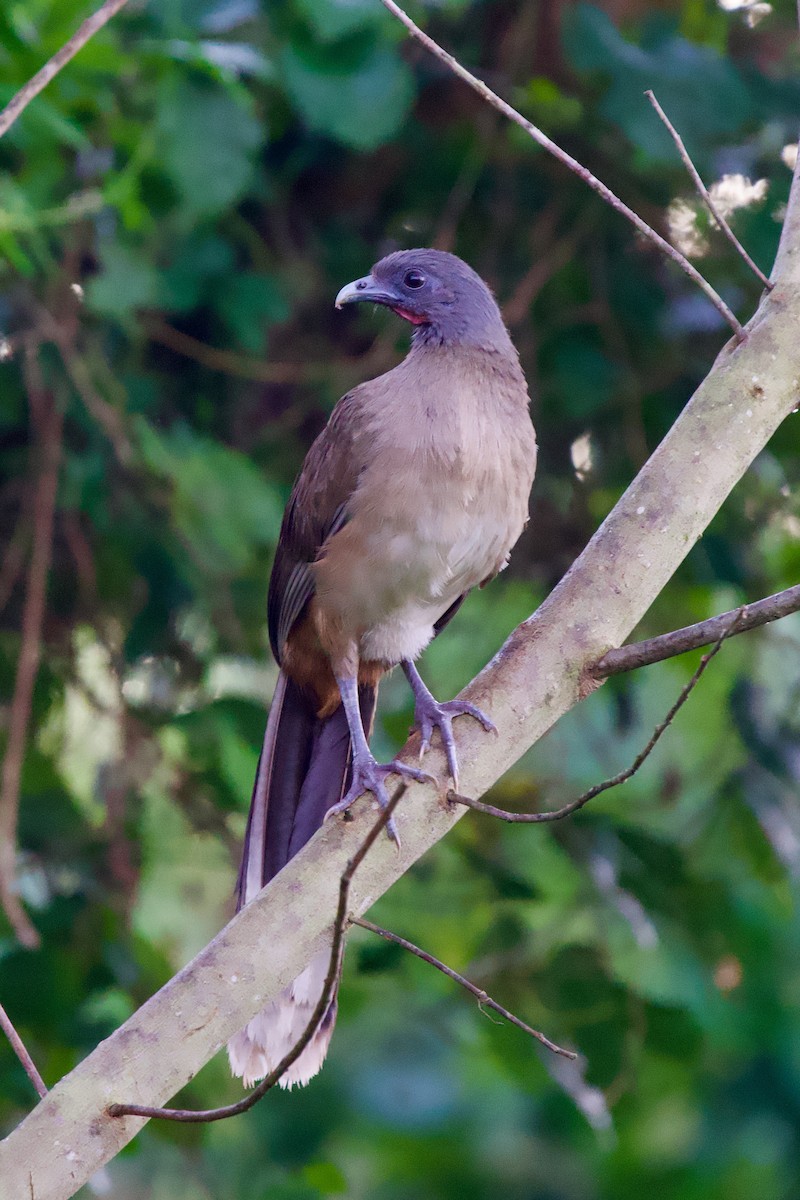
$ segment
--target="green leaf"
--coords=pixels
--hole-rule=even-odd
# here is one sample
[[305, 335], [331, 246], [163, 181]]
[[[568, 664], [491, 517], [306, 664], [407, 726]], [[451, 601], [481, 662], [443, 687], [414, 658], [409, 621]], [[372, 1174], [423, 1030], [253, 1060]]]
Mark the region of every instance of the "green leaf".
[[179, 191], [185, 213], [189, 216], [213, 213], [233, 203], [246, 189], [252, 178], [254, 152], [263, 140], [264, 131], [253, 115], [228, 92], [183, 79], [177, 82], [170, 76], [162, 90], [159, 102], [159, 150], [163, 165]]
[[554, 81], [546, 77], [536, 76], [530, 80], [522, 92], [519, 106], [525, 114], [529, 114], [541, 125], [552, 132], [557, 130], [575, 128], [583, 118], [583, 105], [578, 98], [565, 94]]
[[599, 108], [602, 115], [620, 128], [648, 159], [673, 163], [676, 156], [673, 142], [642, 93], [651, 88], [683, 138], [692, 157], [704, 159], [714, 139], [739, 129], [751, 114], [751, 101], [747, 88], [734, 65], [709, 48], [697, 45], [661, 27], [655, 27], [651, 45], [637, 45], [623, 38], [606, 13], [589, 4], [581, 4], [565, 14], [564, 45], [571, 62], [579, 71], [599, 73], [607, 79], [607, 87]]
[[197, 234], [180, 243], [176, 251], [174, 260], [164, 271], [162, 276], [165, 292], [162, 302], [167, 309], [173, 311], [187, 311], [199, 304], [206, 297], [214, 282], [232, 272], [234, 264], [234, 254], [230, 243], [216, 236]]
[[219, 294], [216, 305], [218, 311], [241, 345], [254, 354], [263, 352], [268, 324], [285, 320], [289, 314], [289, 308], [276, 278], [254, 273], [231, 275]]
[[582, 418], [599, 410], [611, 400], [619, 372], [616, 366], [578, 332], [560, 339], [553, 348], [550, 366], [550, 378], [558, 396], [558, 403], [570, 417]]
[[235, 77], [248, 76], [265, 82], [274, 78], [274, 66], [262, 51], [247, 43], [204, 40], [197, 42], [174, 38], [166, 40], [153, 41], [144, 43], [143, 49], [154, 56], [161, 56], [175, 61], [188, 63], [195, 66], [212, 68], [212, 73], [220, 77]]
[[121, 320], [128, 318], [137, 309], [155, 306], [159, 299], [159, 274], [148, 259], [117, 243], [110, 243], [102, 252], [102, 269], [99, 275], [90, 281], [86, 290], [86, 299], [88, 306], [98, 313]]
[[[87, 149], [91, 143], [86, 134], [75, 121], [68, 117], [46, 97], [39, 96], [20, 116], [9, 131], [8, 137], [20, 146], [26, 148], [46, 138], [70, 147], [75, 150]], [[10, 100], [16, 89], [12, 87], [0, 89], [0, 106]]]
[[633, 992], [661, 1004], [678, 1006], [687, 1009], [704, 1024], [712, 1019], [713, 996], [707, 971], [692, 951], [681, 931], [665, 921], [658, 922], [658, 940], [655, 945], [645, 947], [638, 945], [627, 923], [615, 915], [607, 919], [606, 936], [610, 963], [615, 977], [626, 983]]
[[355, 68], [348, 70], [334, 58], [323, 64], [313, 61], [296, 47], [286, 49], [282, 62], [286, 87], [299, 112], [310, 127], [356, 149], [371, 150], [389, 140], [400, 128], [411, 106], [414, 92], [413, 80], [408, 69], [394, 52], [377, 48]]
[[274, 543], [281, 519], [280, 503], [275, 491], [245, 457], [234, 450], [198, 435], [182, 424], [166, 432], [158, 432], [140, 416], [136, 422], [139, 446], [144, 460], [152, 470], [170, 483], [169, 506], [173, 523], [207, 570], [225, 573], [244, 570], [256, 546]]
[[370, 0], [297, 0], [297, 6], [320, 39], [326, 41], [335, 41], [363, 29], [386, 23], [386, 14], [384, 9]]
[[325, 1195], [339, 1195], [347, 1192], [347, 1182], [341, 1170], [334, 1164], [330, 1162], [309, 1163], [303, 1170], [302, 1174], [305, 1181]]

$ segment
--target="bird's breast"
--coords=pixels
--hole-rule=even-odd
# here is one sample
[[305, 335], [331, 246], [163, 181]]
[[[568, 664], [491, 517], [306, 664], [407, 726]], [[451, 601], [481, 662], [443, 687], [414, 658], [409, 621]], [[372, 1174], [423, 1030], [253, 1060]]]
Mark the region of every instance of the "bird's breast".
[[475, 429], [466, 437], [453, 437], [454, 430], [436, 430], [428, 437], [424, 420], [398, 431], [391, 445], [379, 444], [349, 504], [347, 525], [330, 540], [316, 569], [318, 601], [336, 612], [358, 640], [362, 657], [394, 662], [415, 657], [433, 636], [433, 624], [459, 596], [501, 570], [527, 519], [528, 499], [535, 462], [535, 444], [527, 412], [520, 436], [506, 430], [483, 437]]

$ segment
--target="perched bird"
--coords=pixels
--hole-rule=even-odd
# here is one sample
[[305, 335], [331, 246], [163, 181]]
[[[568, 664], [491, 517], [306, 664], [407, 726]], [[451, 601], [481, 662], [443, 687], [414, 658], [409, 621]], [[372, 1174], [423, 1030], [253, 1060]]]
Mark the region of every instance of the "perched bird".
[[[417, 779], [431, 777], [403, 763], [378, 764], [368, 746], [380, 676], [400, 663], [415, 695], [415, 722], [425, 751], [438, 727], [453, 780], [457, 783], [458, 765], [452, 727], [454, 717], [467, 713], [492, 731], [490, 718], [463, 700], [438, 704], [420, 677], [413, 662], [456, 613], [470, 589], [487, 583], [501, 570], [526, 523], [537, 454], [527, 389], [518, 357], [489, 288], [469, 266], [451, 254], [426, 248], [392, 253], [338, 293], [336, 307], [363, 300], [388, 307], [414, 326], [411, 349], [399, 366], [345, 394], [308, 453], [285, 512], [270, 583], [268, 617], [271, 646], [280, 669], [253, 792], [238, 886], [238, 907], [245, 905], [301, 848], [329, 815], [343, 812], [367, 790], [382, 807], [389, 803], [384, 779], [392, 772]], [[273, 1070], [302, 1033], [321, 994], [330, 955], [325, 950], [228, 1044], [231, 1068], [248, 1085]], [[280, 1083], [305, 1083], [320, 1069], [337, 1014], [335, 997], [315, 1036]]]

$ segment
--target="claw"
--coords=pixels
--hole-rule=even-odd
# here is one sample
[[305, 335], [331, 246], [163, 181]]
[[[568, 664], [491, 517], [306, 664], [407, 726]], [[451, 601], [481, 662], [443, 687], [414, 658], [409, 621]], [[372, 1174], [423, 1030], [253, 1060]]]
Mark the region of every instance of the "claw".
[[[382, 812], [389, 805], [389, 797], [384, 781], [388, 775], [393, 774], [407, 777], [419, 782], [437, 782], [430, 773], [403, 763], [395, 761], [388, 764], [379, 764], [370, 753], [370, 756], [354, 757], [351, 783], [346, 795], [326, 812], [324, 819], [326, 821], [331, 817], [346, 812], [357, 799], [366, 792], [372, 793], [379, 808]], [[386, 824], [387, 835], [400, 849], [400, 839], [392, 816]]]
[[447, 760], [449, 773], [457, 791], [458, 788], [458, 765], [456, 748], [452, 725], [455, 717], [462, 715], [469, 715], [479, 722], [487, 732], [497, 732], [496, 726], [486, 714], [476, 706], [465, 701], [456, 700], [439, 704], [429, 695], [417, 695], [415, 711], [415, 727], [421, 734], [420, 761], [430, 747], [433, 729], [438, 728]]

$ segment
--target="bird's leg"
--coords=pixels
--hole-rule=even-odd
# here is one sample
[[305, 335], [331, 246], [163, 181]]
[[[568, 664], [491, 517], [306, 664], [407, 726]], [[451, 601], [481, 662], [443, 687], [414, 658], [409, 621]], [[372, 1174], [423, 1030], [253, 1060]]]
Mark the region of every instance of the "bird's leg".
[[[346, 795], [326, 813], [325, 819], [344, 812], [365, 792], [372, 792], [381, 811], [389, 804], [389, 798], [384, 779], [390, 774], [394, 773], [422, 782], [435, 782], [435, 778], [428, 773], [395, 760], [388, 764], [379, 764], [371, 753], [363, 727], [358, 698], [358, 685], [356, 676], [336, 677], [346, 716], [352, 744], [351, 783]], [[399, 847], [400, 841], [392, 816], [386, 826], [388, 835]]]
[[401, 665], [414, 694], [415, 700], [415, 712], [414, 727], [421, 735], [420, 759], [429, 748], [434, 728], [438, 727], [447, 759], [449, 771], [455, 788], [458, 789], [458, 763], [452, 726], [453, 718], [460, 715], [469, 715], [481, 723], [488, 732], [497, 732], [496, 727], [489, 717], [478, 707], [465, 701], [455, 700], [442, 703], [437, 702], [420, 676], [413, 662], [406, 660]]

